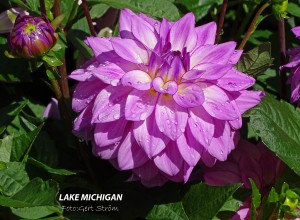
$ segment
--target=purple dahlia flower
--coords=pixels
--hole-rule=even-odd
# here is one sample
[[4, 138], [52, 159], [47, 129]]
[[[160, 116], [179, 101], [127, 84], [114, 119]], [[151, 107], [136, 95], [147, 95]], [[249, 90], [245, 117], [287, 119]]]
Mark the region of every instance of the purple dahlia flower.
[[45, 16], [41, 17], [23, 16], [19, 15], [16, 19], [14, 26], [12, 29], [8, 38], [9, 45], [12, 53], [24, 58], [35, 58], [42, 55], [47, 52], [56, 44], [57, 38], [55, 33], [49, 21]]
[[[251, 189], [249, 178], [252, 178], [263, 197], [267, 194], [274, 183], [281, 173], [284, 167], [283, 163], [274, 153], [267, 149], [261, 141], [258, 145], [254, 145], [246, 140], [240, 139], [237, 148], [233, 151], [225, 162], [217, 162], [214, 167], [203, 167], [203, 174], [205, 182], [210, 185], [219, 186], [235, 183], [243, 183], [243, 187]], [[239, 220], [250, 219], [251, 202], [251, 198], [248, 198], [232, 218], [230, 220]], [[258, 209], [259, 212], [260, 207]]]
[[241, 114], [250, 108], [258, 104], [263, 96], [262, 92], [245, 90], [254, 84], [254, 79], [238, 71], [234, 67], [243, 51], [235, 49], [237, 43], [231, 42], [215, 45], [216, 24], [212, 22], [195, 28], [195, 18], [193, 14], [189, 13], [176, 22], [170, 22], [163, 18], [161, 22], [148, 17], [141, 13], [137, 15], [125, 8], [121, 11], [120, 22], [120, 37], [105, 38], [91, 37], [86, 40], [86, 44], [93, 50], [95, 56], [80, 69], [76, 70], [71, 74], [70, 78], [80, 81], [74, 92], [72, 104], [73, 109], [81, 114], [74, 120], [74, 133], [79, 136], [92, 141], [95, 155], [111, 161], [114, 166], [121, 170], [133, 170], [133, 179], [141, 179], [142, 183], [149, 186], [160, 185], [169, 180], [178, 182], [187, 181], [195, 165], [201, 160], [206, 164], [212, 166], [217, 160], [224, 161], [234, 146], [233, 138], [236, 130], [242, 126]]
[[252, 188], [248, 178], [252, 178], [261, 192], [267, 192], [272, 185], [280, 174], [284, 167], [282, 161], [260, 141], [259, 144], [255, 145], [245, 140], [241, 139], [240, 140], [237, 147], [229, 156], [227, 161], [223, 162], [217, 162], [214, 167], [203, 167], [204, 173], [204, 178], [205, 182], [211, 185], [220, 186], [228, 184], [237, 183], [244, 183], [243, 187], [248, 188]]
[[[288, 53], [290, 56], [290, 62], [287, 64], [281, 67], [281, 68], [286, 67], [291, 68], [291, 73], [289, 77], [289, 81], [291, 85], [291, 101], [294, 102], [298, 101], [300, 98], [300, 47], [292, 49], [291, 48], [288, 52]], [[292, 31], [297, 38], [300, 38], [300, 26], [292, 29]]]

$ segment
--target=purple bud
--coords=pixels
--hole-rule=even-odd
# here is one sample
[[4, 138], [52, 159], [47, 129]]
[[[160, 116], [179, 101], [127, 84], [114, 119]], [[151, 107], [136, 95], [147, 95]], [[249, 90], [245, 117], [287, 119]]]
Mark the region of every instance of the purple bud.
[[11, 49], [12, 53], [25, 58], [34, 58], [38, 57], [47, 52], [56, 44], [57, 38], [55, 33], [49, 21], [46, 17], [18, 16], [16, 19], [14, 26], [8, 38], [9, 45]]

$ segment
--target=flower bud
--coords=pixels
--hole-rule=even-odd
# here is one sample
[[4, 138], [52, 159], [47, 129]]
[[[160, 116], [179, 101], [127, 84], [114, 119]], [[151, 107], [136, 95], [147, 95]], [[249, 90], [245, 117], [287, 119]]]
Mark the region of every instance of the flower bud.
[[40, 56], [47, 52], [56, 44], [57, 38], [55, 33], [49, 21], [46, 17], [19, 16], [18, 16], [15, 22], [15, 24], [9, 36], [8, 42], [12, 53], [24, 58], [35, 58]]
[[288, 18], [286, 10], [287, 10], [288, 6], [288, 0], [272, 0], [272, 9], [273, 13], [277, 19]]

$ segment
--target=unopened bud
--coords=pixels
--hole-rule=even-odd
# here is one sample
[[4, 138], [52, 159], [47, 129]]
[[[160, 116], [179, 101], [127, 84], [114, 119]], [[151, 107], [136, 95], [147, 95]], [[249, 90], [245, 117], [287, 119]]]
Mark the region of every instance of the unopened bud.
[[16, 19], [14, 26], [9, 36], [8, 42], [12, 53], [21, 57], [26, 58], [36, 58], [44, 54], [50, 50], [54, 46], [57, 41], [56, 35], [49, 21], [46, 17], [19, 16]]

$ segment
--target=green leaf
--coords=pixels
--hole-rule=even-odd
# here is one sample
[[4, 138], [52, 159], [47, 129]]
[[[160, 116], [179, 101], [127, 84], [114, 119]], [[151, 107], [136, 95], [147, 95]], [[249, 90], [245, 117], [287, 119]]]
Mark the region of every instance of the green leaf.
[[12, 2], [27, 10], [31, 10], [30, 9], [22, 0], [9, 0]]
[[180, 220], [187, 220], [189, 219], [186, 214], [183, 208], [183, 206], [181, 202], [177, 202], [175, 203], [163, 204], [159, 205], [155, 205], [152, 209], [148, 214], [146, 218], [146, 219], [151, 220], [171, 220], [175, 219]]
[[85, 39], [88, 36], [92, 35], [91, 34], [88, 23], [86, 17], [83, 17], [73, 24], [72, 29], [73, 30], [78, 30], [82, 31], [86, 34]]
[[252, 76], [257, 76], [262, 74], [272, 65], [273, 61], [271, 57], [271, 44], [269, 43], [264, 43], [246, 53], [242, 54], [240, 61], [236, 64], [237, 69], [243, 72]]
[[26, 0], [26, 1], [29, 6], [31, 11], [38, 12], [39, 14], [39, 8], [40, 6], [39, 1], [35, 0]]
[[289, 1], [288, 6], [287, 12], [292, 15], [299, 18], [300, 16], [300, 6], [292, 2], [290, 2]]
[[295, 192], [294, 191], [289, 189], [289, 190], [286, 191], [286, 197], [290, 199], [299, 199], [299, 195]]
[[207, 15], [210, 10], [214, 7], [216, 7], [222, 4], [223, 1], [221, 0], [176, 0], [175, 3], [181, 5], [185, 6], [188, 11], [192, 11], [195, 15], [196, 19], [196, 21], [198, 21], [202, 18]]
[[262, 140], [269, 149], [273, 151], [277, 155], [298, 175], [300, 175], [300, 130], [300, 111], [288, 103], [283, 101], [278, 101], [272, 97], [266, 96], [259, 105], [252, 109], [250, 113], [250, 120], [251, 126], [256, 133]]
[[123, 1], [115, 0], [94, 0], [90, 2], [96, 2], [106, 4], [114, 8], [120, 9], [127, 8], [132, 10], [135, 12], [141, 12], [148, 15], [152, 17], [159, 18], [165, 17], [166, 19], [174, 21], [179, 19], [180, 15], [178, 10], [174, 4], [168, 0], [121, 0]]
[[54, 206], [58, 206], [56, 199], [57, 194], [59, 189], [58, 184], [54, 181], [52, 180], [44, 181], [40, 178], [36, 178], [30, 181], [30, 182], [14, 195], [12, 197], [8, 198], [9, 197], [0, 196], [0, 205], [8, 207], [21, 208], [29, 207]]
[[3, 195], [7, 196], [11, 196], [15, 194], [20, 190], [29, 182], [29, 178], [25, 170], [25, 165], [24, 163], [14, 162], [9, 162], [7, 163], [6, 164], [6, 169], [4, 169], [0, 170], [0, 191]]
[[272, 187], [268, 195], [267, 200], [268, 203], [275, 203], [279, 201], [279, 196], [274, 187]]
[[0, 140], [0, 161], [5, 162], [9, 162], [10, 160], [12, 144], [12, 140], [13, 140], [12, 136], [6, 136], [4, 139]]
[[28, 104], [27, 104], [30, 109], [35, 117], [40, 118], [42, 118], [44, 110], [45, 110], [45, 106], [35, 103], [31, 101], [29, 101]]
[[90, 59], [93, 55], [93, 54], [92, 50], [82, 41], [86, 38], [86, 33], [82, 31], [78, 30], [71, 30], [68, 34], [67, 36], [69, 41], [73, 44], [86, 59]]
[[262, 44], [270, 39], [273, 34], [273, 32], [269, 30], [255, 30], [255, 32], [251, 34], [250, 38], [249, 38], [248, 42], [250, 42], [255, 45], [259, 45]]
[[24, 100], [24, 101], [17, 103], [13, 103], [5, 107], [0, 109], [1, 114], [0, 115], [0, 134], [2, 134], [5, 130], [6, 128], [11, 122], [21, 111], [27, 104], [28, 102], [28, 100]]
[[193, 220], [206, 219], [213, 219], [218, 213], [222, 208], [226, 202], [231, 198], [233, 194], [242, 184], [235, 184], [223, 186], [221, 187], [211, 186], [201, 183], [189, 187], [191, 188], [188, 191], [184, 196], [182, 202], [185, 212], [189, 218], [189, 219]]
[[31, 147], [37, 136], [41, 130], [44, 124], [42, 124], [39, 126], [34, 130], [26, 134], [23, 134], [16, 137], [13, 137], [13, 142], [11, 152], [11, 161], [18, 161], [23, 157], [26, 159]]
[[251, 205], [251, 220], [256, 220], [257, 216], [257, 209], [259, 206], [261, 202], [261, 195], [258, 188], [257, 187], [254, 181], [250, 178], [249, 180], [252, 188]]
[[41, 162], [33, 158], [29, 158], [28, 161], [34, 165], [45, 170], [46, 171], [53, 174], [62, 175], [73, 175], [77, 173], [73, 172], [63, 169], [58, 169], [52, 168], [45, 164], [44, 164]]
[[102, 17], [107, 11], [110, 8], [107, 5], [103, 4], [97, 4], [93, 6], [92, 7], [90, 11], [91, 18], [93, 19]]
[[57, 57], [53, 51], [50, 51], [42, 57], [42, 60], [46, 62], [49, 66], [53, 67], [60, 66], [63, 64], [61, 60]]
[[34, 207], [16, 208], [11, 208], [12, 213], [22, 218], [31, 219], [40, 219], [44, 217], [48, 216], [54, 213], [58, 213], [61, 212], [61, 208], [53, 206], [38, 206]]
[[53, 15], [51, 11], [52, 8], [54, 4], [55, 0], [45, 0], [46, 15], [50, 20], [53, 20]]

